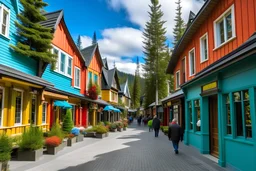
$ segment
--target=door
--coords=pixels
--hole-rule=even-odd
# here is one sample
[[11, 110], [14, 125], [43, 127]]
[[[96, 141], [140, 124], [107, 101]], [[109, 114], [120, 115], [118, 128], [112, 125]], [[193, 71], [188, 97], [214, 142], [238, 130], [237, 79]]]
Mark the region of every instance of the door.
[[210, 151], [211, 155], [212, 155], [218, 158], [219, 154], [218, 137], [218, 106], [217, 104], [218, 100], [217, 95], [216, 95], [209, 97], [209, 114], [210, 130]]

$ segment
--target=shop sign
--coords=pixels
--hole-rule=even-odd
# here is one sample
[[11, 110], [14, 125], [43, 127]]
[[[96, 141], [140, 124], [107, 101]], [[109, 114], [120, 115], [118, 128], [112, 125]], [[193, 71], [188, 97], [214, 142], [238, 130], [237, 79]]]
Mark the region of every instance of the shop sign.
[[217, 86], [217, 81], [210, 83], [203, 86], [202, 87], [202, 92], [204, 92], [212, 90], [216, 90], [218, 85]]
[[167, 105], [169, 108], [171, 106], [171, 102], [168, 102]]

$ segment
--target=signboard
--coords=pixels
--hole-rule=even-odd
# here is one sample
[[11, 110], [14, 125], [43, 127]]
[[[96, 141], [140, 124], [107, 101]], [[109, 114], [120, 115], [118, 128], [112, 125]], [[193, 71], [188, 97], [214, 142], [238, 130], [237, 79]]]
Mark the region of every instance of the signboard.
[[169, 108], [171, 106], [171, 102], [168, 102], [167, 105]]
[[202, 92], [204, 92], [212, 90], [216, 90], [218, 88], [217, 81], [213, 82], [212, 82], [203, 86], [202, 87]]

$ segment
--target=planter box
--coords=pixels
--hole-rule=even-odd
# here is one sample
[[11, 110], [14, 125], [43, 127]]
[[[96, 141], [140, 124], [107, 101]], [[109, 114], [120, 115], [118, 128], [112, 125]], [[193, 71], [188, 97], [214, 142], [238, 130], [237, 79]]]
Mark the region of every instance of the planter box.
[[117, 128], [117, 131], [122, 132], [123, 128]]
[[62, 144], [60, 144], [59, 148], [60, 146], [60, 150], [63, 150], [66, 146], [67, 148], [67, 139], [63, 140]]
[[96, 135], [95, 134], [97, 133], [93, 132], [88, 132], [90, 133], [87, 133], [83, 136], [86, 137], [95, 137]]
[[8, 161], [4, 162], [0, 162], [0, 171], [9, 171], [9, 168]]
[[84, 137], [84, 135], [80, 134], [76, 137], [76, 142], [82, 142]]
[[101, 138], [101, 139], [105, 137], [105, 134], [97, 134], [96, 132], [96, 138]]
[[124, 126], [123, 131], [126, 131], [127, 129], [127, 127], [125, 127]]
[[37, 161], [43, 154], [43, 148], [33, 151], [18, 151], [18, 161]]
[[105, 137], [108, 137], [109, 135], [108, 131], [106, 134], [105, 132]]
[[67, 142], [67, 146], [72, 146], [75, 142], [76, 144], [76, 137], [72, 137], [74, 138], [68, 138]]
[[56, 154], [64, 148], [62, 144], [60, 144], [60, 145], [56, 147], [48, 146], [47, 147], [47, 154], [55, 155]]
[[111, 129], [110, 132], [117, 132], [117, 129]]

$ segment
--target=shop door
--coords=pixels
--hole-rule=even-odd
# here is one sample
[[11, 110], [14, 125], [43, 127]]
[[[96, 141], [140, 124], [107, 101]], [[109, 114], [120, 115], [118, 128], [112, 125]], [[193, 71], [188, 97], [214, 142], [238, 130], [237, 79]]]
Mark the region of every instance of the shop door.
[[218, 106], [217, 104], [218, 100], [217, 95], [216, 95], [209, 97], [209, 114], [210, 130], [210, 151], [211, 155], [212, 155], [218, 158], [219, 154], [218, 137]]

